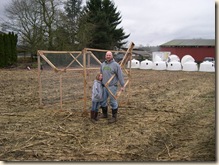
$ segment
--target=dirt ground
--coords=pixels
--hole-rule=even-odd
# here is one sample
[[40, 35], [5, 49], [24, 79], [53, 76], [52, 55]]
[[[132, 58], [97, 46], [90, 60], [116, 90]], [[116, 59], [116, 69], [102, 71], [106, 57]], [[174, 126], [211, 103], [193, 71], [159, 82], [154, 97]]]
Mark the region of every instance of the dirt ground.
[[[141, 70], [137, 69], [131, 71], [132, 75], [130, 86], [131, 90], [127, 89], [118, 100], [120, 105], [118, 115], [118, 122], [109, 125], [106, 119], [100, 119], [95, 125], [90, 121], [89, 116], [85, 117], [81, 115], [83, 111], [83, 77], [78, 74], [72, 74], [67, 80], [63, 81], [63, 88], [66, 88], [63, 94], [63, 111], [60, 110], [59, 97], [59, 81], [52, 80], [45, 80], [43, 84], [43, 107], [39, 107], [39, 96], [37, 70], [33, 69], [29, 71], [25, 69], [0, 69], [0, 76], [0, 160], [7, 161], [139, 161], [148, 162], [155, 161], [216, 161], [216, 130], [215, 125], [216, 121], [215, 116], [215, 73], [197, 72]], [[90, 93], [92, 81], [92, 77], [89, 83], [87, 92]], [[88, 94], [87, 110], [89, 110], [90, 102], [90, 95]], [[52, 94], [47, 92], [47, 88], [55, 91]], [[44, 75], [49, 75], [54, 74], [49, 72]], [[52, 97], [57, 94], [57, 98]], [[50, 76], [44, 76], [48, 79]], [[108, 114], [111, 115], [111, 109]]]

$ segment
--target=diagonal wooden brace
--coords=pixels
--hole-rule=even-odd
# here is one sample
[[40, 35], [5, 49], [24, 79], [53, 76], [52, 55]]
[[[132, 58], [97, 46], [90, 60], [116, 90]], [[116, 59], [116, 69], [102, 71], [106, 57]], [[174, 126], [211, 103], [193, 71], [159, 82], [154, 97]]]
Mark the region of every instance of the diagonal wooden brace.
[[[129, 47], [128, 50], [127, 50], [125, 55], [122, 60], [120, 64], [121, 68], [124, 67], [125, 67], [125, 65], [130, 59], [131, 61], [132, 50], [134, 47], [134, 43], [132, 42]], [[105, 85], [105, 86], [108, 91], [113, 97], [115, 99], [116, 99], [121, 95], [121, 91], [120, 91], [115, 95], [112, 93], [108, 87], [109, 87], [109, 84], [115, 76], [115, 73], [107, 82]], [[128, 79], [124, 86], [125, 88], [129, 82], [129, 81]]]
[[38, 53], [49, 65], [53, 68], [55, 72], [58, 72], [60, 70], [52, 64], [47, 58], [48, 57], [44, 57], [46, 56], [40, 51], [38, 51]]

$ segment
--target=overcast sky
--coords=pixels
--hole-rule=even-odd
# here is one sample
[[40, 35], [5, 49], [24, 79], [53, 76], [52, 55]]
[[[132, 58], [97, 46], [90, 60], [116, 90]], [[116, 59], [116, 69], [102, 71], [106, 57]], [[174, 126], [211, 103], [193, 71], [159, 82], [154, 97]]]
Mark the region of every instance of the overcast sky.
[[[164, 43], [169, 41], [173, 39], [191, 39], [196, 38], [215, 39], [215, 0], [133, 0], [114, 0], [115, 5], [117, 9], [121, 14], [122, 18], [122, 22], [120, 26], [124, 28], [125, 33], [131, 35], [128, 39], [128, 43], [134, 42], [136, 46], [140, 45], [147, 46], [156, 46]], [[4, 14], [4, 5], [8, 3], [12, 0], [1, 0], [0, 11], [0, 19]]]
[[126, 33], [130, 33], [129, 41], [133, 41], [137, 45], [139, 44], [152, 46], [155, 45], [159, 45], [169, 41], [173, 39], [187, 39], [200, 38], [215, 39], [215, 0], [134, 0], [114, 0], [116, 6], [121, 13], [123, 19], [122, 21], [122, 25]]

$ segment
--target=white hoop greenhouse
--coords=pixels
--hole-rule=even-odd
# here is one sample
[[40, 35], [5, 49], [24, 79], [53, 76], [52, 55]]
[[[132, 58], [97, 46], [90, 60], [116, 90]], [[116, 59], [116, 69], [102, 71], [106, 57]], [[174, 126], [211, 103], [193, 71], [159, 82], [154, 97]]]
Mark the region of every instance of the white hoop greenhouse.
[[[140, 62], [138, 60], [132, 59], [131, 62], [131, 68], [140, 68]], [[130, 65], [130, 61], [128, 61], [127, 66], [129, 69]]]
[[197, 63], [192, 61], [187, 61], [189, 62], [185, 62], [183, 66], [183, 69], [181, 70], [186, 71], [198, 71], [198, 67]]
[[204, 72], [215, 72], [215, 64], [213, 62], [205, 61], [201, 63], [199, 69], [199, 71]]
[[158, 70], [166, 70], [166, 62], [162, 61], [157, 61], [153, 63], [153, 68], [151, 69]]
[[140, 64], [140, 69], [152, 69], [153, 65], [153, 62], [149, 60], [145, 59], [147, 60], [142, 61]]
[[168, 62], [175, 61], [180, 62], [180, 58], [176, 55], [175, 54], [171, 54], [168, 58]]
[[172, 61], [168, 63], [167, 66], [167, 70], [173, 71], [177, 71], [182, 70], [182, 67], [180, 62], [178, 61]]
[[182, 57], [181, 62], [182, 66], [184, 66], [184, 63], [189, 62], [195, 62], [195, 59], [190, 55], [186, 55]]

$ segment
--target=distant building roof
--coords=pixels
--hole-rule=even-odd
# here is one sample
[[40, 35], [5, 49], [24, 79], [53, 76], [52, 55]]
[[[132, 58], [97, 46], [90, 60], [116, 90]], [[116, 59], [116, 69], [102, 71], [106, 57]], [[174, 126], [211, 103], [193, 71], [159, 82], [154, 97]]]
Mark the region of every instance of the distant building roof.
[[161, 45], [160, 44], [161, 48], [163, 46], [215, 46], [215, 39], [174, 39], [176, 40], [172, 40]]
[[[150, 55], [150, 52], [146, 50], [134, 48], [132, 51], [132, 54], [140, 55], [144, 56], [145, 55]], [[127, 51], [128, 48], [123, 48], [124, 51]]]
[[151, 54], [147, 51], [143, 50], [134, 50], [133, 48], [132, 53], [135, 54], [145, 56], [145, 55], [149, 55]]

